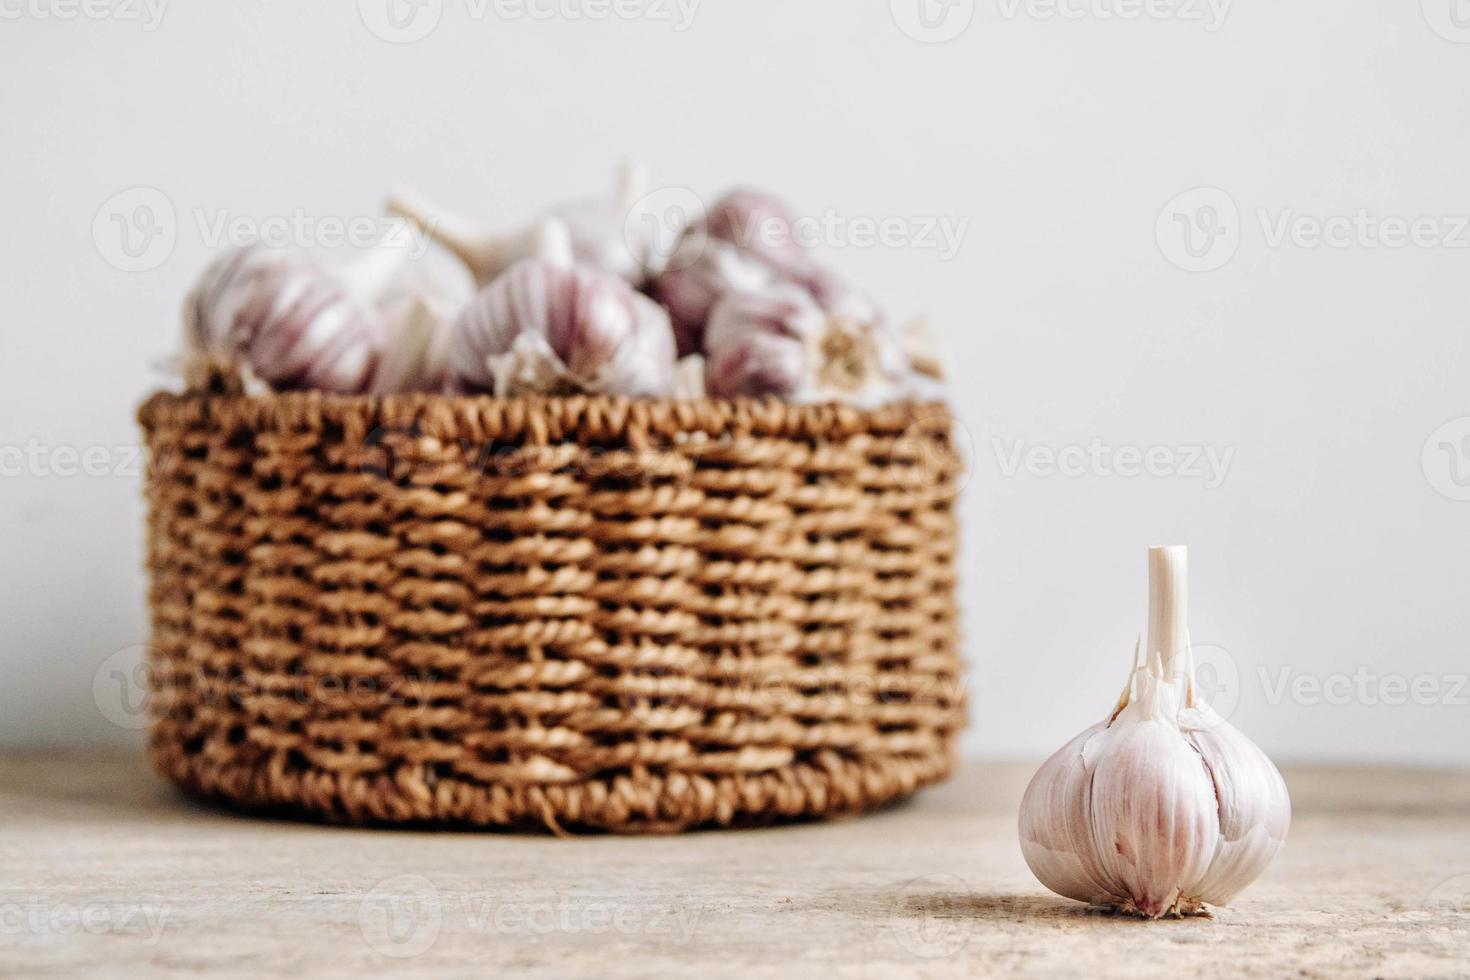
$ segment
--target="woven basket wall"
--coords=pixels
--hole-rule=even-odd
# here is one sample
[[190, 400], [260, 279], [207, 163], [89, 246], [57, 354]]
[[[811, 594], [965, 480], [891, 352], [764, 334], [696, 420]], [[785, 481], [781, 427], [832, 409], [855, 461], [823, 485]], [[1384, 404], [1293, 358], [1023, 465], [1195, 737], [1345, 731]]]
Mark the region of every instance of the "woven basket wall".
[[508, 399], [421, 396], [375, 399], [296, 393], [256, 398], [233, 394], [156, 394], [139, 410], [150, 453], [148, 559], [152, 621], [150, 751], [157, 768], [188, 791], [251, 806], [283, 807], [336, 820], [651, 831], [855, 812], [896, 799], [949, 774], [964, 713], [954, 598], [956, 532], [951, 507], [961, 469], [942, 406], [898, 406], [872, 412], [765, 402], [665, 402], [584, 398]]

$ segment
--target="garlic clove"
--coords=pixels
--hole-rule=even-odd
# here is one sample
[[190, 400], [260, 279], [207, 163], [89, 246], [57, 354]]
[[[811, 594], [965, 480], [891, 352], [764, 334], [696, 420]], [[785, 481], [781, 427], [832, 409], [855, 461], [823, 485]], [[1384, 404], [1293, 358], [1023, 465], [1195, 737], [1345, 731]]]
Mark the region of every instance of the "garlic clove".
[[1215, 905], [1226, 905], [1263, 873], [1284, 845], [1290, 825], [1290, 799], [1285, 783], [1275, 765], [1253, 742], [1219, 716], [1204, 702], [1181, 712], [1180, 723], [1186, 737], [1198, 753], [1211, 780], [1218, 805], [1220, 837], [1208, 871], [1193, 891], [1200, 901]]
[[1082, 749], [1095, 735], [1106, 730], [1108, 723], [1102, 722], [1084, 731], [1051, 757], [1040, 769], [1027, 787], [1021, 807], [1019, 833], [1023, 856], [1036, 877], [1049, 889], [1068, 898], [1095, 904], [1121, 904], [1126, 898], [1109, 890], [1108, 876], [1096, 859], [1091, 841], [1092, 829], [1087, 818], [1091, 771], [1083, 764]]
[[1159, 666], [1139, 671], [1134, 700], [1105, 731], [1090, 739], [1082, 754], [1092, 760], [1088, 811], [1093, 834], [1092, 847], [1114, 893], [1127, 897], [1121, 907], [1150, 918], [1197, 911], [1194, 888], [1207, 872], [1220, 831], [1212, 785], [1195, 752], [1182, 737], [1173, 714], [1174, 702]]

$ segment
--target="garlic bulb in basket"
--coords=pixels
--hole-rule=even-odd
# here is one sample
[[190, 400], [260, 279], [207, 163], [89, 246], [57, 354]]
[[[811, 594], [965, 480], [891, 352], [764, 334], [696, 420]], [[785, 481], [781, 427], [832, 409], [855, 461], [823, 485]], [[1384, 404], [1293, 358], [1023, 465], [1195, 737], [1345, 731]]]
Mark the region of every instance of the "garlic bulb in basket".
[[363, 393], [371, 382], [386, 339], [386, 325], [374, 301], [389, 280], [400, 272], [408, 255], [403, 249], [377, 246], [346, 267], [330, 268], [317, 262], [255, 245], [232, 250], [210, 265], [185, 303], [186, 348], [191, 359], [227, 362], [279, 389], [311, 388], [340, 393]]
[[680, 355], [686, 356], [703, 350], [705, 329], [712, 310], [725, 295], [736, 292], [759, 293], [776, 284], [777, 280], [769, 266], [728, 243], [708, 241], [698, 256], [685, 264], [676, 262], [659, 275], [654, 287], [654, 296], [668, 309], [673, 323]]
[[644, 283], [655, 260], [655, 230], [644, 222], [629, 218], [647, 183], [643, 168], [629, 163], [620, 170], [614, 196], [604, 199], [568, 201], [550, 209], [523, 231], [506, 234], [491, 233], [445, 211], [412, 191], [397, 188], [389, 197], [388, 212], [409, 219], [459, 257], [469, 269], [479, 285], [488, 285], [515, 263], [526, 258], [537, 257], [561, 261], [561, 256], [548, 251], [561, 246], [545, 241], [546, 226], [565, 228], [570, 261], [621, 277], [636, 286]]
[[1290, 803], [1284, 781], [1264, 753], [1208, 706], [1197, 691], [1186, 623], [1185, 548], [1150, 549], [1150, 616], [1148, 652], [1140, 668], [1136, 651], [1133, 679], [1109, 717], [1073, 739], [1040, 768], [1025, 792], [1018, 826], [1024, 858], [1043, 885], [1063, 896], [1151, 918], [1204, 913], [1205, 906], [1226, 904], [1262, 873], [1283, 845], [1290, 821]]
[[499, 395], [594, 393], [630, 396], [659, 396], [671, 392], [676, 346], [667, 312], [618, 277], [582, 266], [569, 267], [542, 259], [528, 259], [514, 265], [475, 298], [453, 326], [449, 354], [451, 383], [457, 390], [494, 392]]
[[896, 397], [895, 383], [903, 371], [902, 351], [870, 302], [850, 292], [824, 308], [802, 287], [785, 284], [763, 292], [735, 292], [724, 297], [711, 313], [705, 337], [709, 393], [717, 397], [776, 397], [795, 402], [842, 401], [869, 408]]

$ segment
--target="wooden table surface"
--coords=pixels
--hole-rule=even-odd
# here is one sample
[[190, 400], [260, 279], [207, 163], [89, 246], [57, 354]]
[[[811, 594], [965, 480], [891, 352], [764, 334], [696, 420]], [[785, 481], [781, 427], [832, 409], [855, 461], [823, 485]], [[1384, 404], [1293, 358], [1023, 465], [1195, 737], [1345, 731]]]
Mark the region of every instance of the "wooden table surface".
[[957, 780], [881, 813], [843, 822], [659, 838], [580, 838], [363, 830], [245, 817], [200, 805], [176, 794], [132, 755], [0, 755], [0, 975], [329, 974], [425, 973], [447, 975], [766, 977], [1057, 976], [1470, 977], [1470, 774], [1386, 769], [1286, 769], [1297, 812], [1288, 846], [1266, 877], [1215, 918], [1147, 923], [1116, 917], [1049, 895], [1029, 876], [1016, 843], [1013, 817], [1031, 765], [972, 763]]

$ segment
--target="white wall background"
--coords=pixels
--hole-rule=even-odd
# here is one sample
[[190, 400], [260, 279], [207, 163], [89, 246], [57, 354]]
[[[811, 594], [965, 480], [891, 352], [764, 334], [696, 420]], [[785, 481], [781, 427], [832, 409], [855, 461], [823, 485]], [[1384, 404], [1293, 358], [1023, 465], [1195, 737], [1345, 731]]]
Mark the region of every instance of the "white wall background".
[[[136, 741], [94, 705], [93, 676], [110, 654], [146, 642], [138, 475], [62, 476], [69, 448], [99, 447], [119, 467], [137, 440], [132, 414], [174, 341], [180, 297], [207, 254], [201, 220], [373, 215], [390, 183], [405, 181], [487, 218], [514, 226], [554, 197], [598, 191], [624, 153], [646, 158], [663, 181], [712, 193], [739, 181], [776, 188], [809, 215], [970, 221], [960, 252], [947, 261], [930, 248], [833, 248], [830, 258], [901, 314], [928, 311], [952, 351], [958, 410], [975, 442], [974, 471], [964, 505], [967, 619], [977, 752], [1042, 755], [1101, 714], [1116, 694], [1145, 611], [1144, 547], [1153, 542], [1191, 545], [1194, 636], [1232, 686], [1236, 721], [1279, 758], [1465, 763], [1470, 737], [1470, 501], [1470, 378], [1469, 185], [1470, 17], [1452, 20], [1456, 0], [1305, 0], [1210, 7], [1201, 0], [1062, 0], [1063, 17], [1043, 0], [923, 0], [961, 34], [944, 44], [915, 40], [914, 1], [789, 0], [702, 0], [686, 30], [653, 16], [592, 20], [571, 0], [548, 21], [507, 15], [474, 0], [426, 0], [421, 41], [390, 44], [366, 26], [385, 1], [170, 3], [151, 26], [146, 8], [103, 3], [80, 12], [65, 0], [2, 0], [0, 107], [0, 447], [38, 447], [40, 463], [0, 456], [1, 743], [28, 745]], [[1169, 475], [1118, 476], [1091, 462], [1075, 477], [1008, 461], [1019, 440], [1022, 451], [1169, 447]], [[122, 272], [112, 214], [147, 199], [160, 191], [175, 216], [176, 240], [140, 272]], [[1202, 204], [1227, 203], [1206, 272], [1188, 272], [1174, 211], [1204, 227]], [[1362, 214], [1343, 248], [1274, 238], [1278, 222]], [[1186, 466], [1187, 446], [1231, 455], [1218, 487]], [[1426, 218], [1419, 245], [1371, 247], [1398, 220]]]

